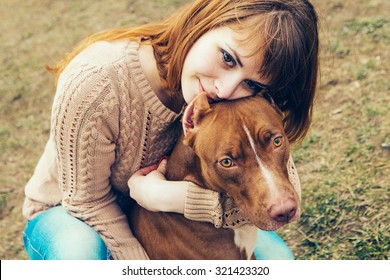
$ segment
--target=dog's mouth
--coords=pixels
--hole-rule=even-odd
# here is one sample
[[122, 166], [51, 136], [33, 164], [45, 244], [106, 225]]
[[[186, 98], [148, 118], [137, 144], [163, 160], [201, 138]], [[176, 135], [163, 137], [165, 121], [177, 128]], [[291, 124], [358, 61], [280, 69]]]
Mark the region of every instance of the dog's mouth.
[[283, 220], [278, 221], [271, 219], [267, 220], [269, 221], [264, 223], [265, 222], [260, 223], [257, 225], [255, 224], [257, 227], [263, 230], [268, 231], [274, 231], [282, 227], [299, 219], [300, 215], [300, 211], [299, 211], [291, 218], [286, 218]]
[[256, 223], [254, 223], [255, 226], [263, 230], [269, 231], [273, 231], [278, 229], [290, 223], [295, 221], [300, 217], [300, 213], [295, 213], [295, 215], [291, 218], [285, 218], [284, 220], [280, 220], [268, 219], [260, 221]]
[[265, 206], [261, 206], [260, 210], [254, 212], [247, 209], [248, 208], [240, 204], [239, 208], [243, 216], [247, 218], [253, 225], [262, 230], [269, 231], [273, 231], [278, 229], [282, 227], [299, 219], [301, 212], [299, 207], [290, 213], [281, 214], [280, 216], [272, 216]]

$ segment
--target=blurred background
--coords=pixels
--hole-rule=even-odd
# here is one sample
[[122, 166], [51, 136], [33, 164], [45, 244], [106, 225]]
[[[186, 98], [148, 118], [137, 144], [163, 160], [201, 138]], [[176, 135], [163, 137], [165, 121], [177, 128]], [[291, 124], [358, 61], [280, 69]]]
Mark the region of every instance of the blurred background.
[[[286, 241], [298, 259], [390, 259], [390, 251], [390, 70], [390, 0], [312, 0], [320, 19], [321, 47], [321, 72], [312, 128], [303, 142], [293, 147], [292, 151], [302, 184], [302, 217], [297, 221], [277, 231]], [[51, 106], [55, 91], [52, 75], [45, 70], [45, 65], [53, 65], [75, 46], [82, 39], [92, 33], [115, 27], [136, 25], [161, 20], [189, 0], [108, 0], [104, 1], [84, 0], [30, 0], [26, 1], [0, 0], [0, 74], [0, 259], [20, 260], [28, 258], [23, 247], [22, 235], [25, 223], [21, 213], [21, 208], [24, 197], [24, 185], [32, 174], [49, 135]]]

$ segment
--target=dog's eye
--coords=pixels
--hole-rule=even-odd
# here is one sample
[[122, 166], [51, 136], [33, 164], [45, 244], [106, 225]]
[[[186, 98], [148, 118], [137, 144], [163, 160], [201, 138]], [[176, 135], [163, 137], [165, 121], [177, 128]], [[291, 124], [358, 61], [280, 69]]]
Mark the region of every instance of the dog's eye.
[[273, 141], [274, 142], [274, 146], [276, 147], [280, 147], [281, 146], [283, 141], [282, 142], [282, 137], [275, 137]]
[[229, 158], [226, 158], [222, 159], [220, 162], [219, 160], [220, 165], [224, 167], [225, 168], [229, 168], [233, 166], [234, 165], [233, 161]]

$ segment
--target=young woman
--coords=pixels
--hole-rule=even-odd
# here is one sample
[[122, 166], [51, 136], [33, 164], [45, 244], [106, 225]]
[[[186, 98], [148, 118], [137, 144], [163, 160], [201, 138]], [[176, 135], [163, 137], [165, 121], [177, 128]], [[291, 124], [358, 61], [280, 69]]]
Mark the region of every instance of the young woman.
[[[25, 249], [31, 259], [148, 259], [147, 254], [132, 234], [123, 211], [128, 204], [129, 193], [142, 206], [152, 211], [169, 211], [183, 214], [189, 219], [213, 223], [217, 227], [231, 227], [231, 214], [235, 208], [230, 201], [224, 201], [218, 194], [187, 182], [167, 182], [164, 177], [165, 162], [154, 171], [157, 162], [172, 149], [180, 132], [180, 118], [183, 107], [201, 92], [206, 92], [211, 102], [267, 93], [284, 113], [284, 126], [290, 141], [295, 143], [304, 137], [310, 125], [318, 68], [318, 47], [317, 16], [313, 7], [307, 0], [223, 0], [213, 1], [199, 0], [160, 23], [125, 29], [118, 29], [93, 35], [84, 41], [52, 70], [57, 76], [57, 90], [53, 105], [50, 137], [33, 175], [26, 186], [23, 213], [28, 221], [24, 234]], [[276, 234], [261, 231], [255, 254], [260, 258], [290, 258], [292, 253]], [[301, 187], [291, 159], [289, 164], [290, 178], [299, 193]]]

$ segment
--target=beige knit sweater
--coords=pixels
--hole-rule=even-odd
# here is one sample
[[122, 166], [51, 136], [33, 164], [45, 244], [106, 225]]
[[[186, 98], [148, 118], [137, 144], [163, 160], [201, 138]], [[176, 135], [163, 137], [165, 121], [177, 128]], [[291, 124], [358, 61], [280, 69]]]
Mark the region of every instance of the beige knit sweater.
[[[39, 213], [53, 206], [62, 204], [72, 215], [80, 219], [95, 229], [101, 236], [109, 249], [114, 259], [148, 259], [146, 253], [133, 235], [121, 208], [116, 201], [117, 192], [129, 195], [127, 182], [131, 175], [142, 167], [155, 163], [163, 156], [170, 152], [180, 133], [180, 116], [164, 106], [152, 90], [142, 70], [138, 55], [139, 46], [136, 42], [120, 41], [116, 42], [96, 42], [74, 58], [60, 76], [52, 110], [50, 137], [33, 175], [25, 187], [26, 198], [23, 207], [23, 215], [30, 220]], [[224, 209], [224, 200], [216, 193], [190, 184], [187, 194], [184, 214], [189, 219], [212, 222], [216, 227], [229, 226], [229, 219], [223, 218], [225, 213], [233, 213], [231, 207]], [[291, 180], [300, 192], [299, 180], [292, 161], [290, 161]]]

